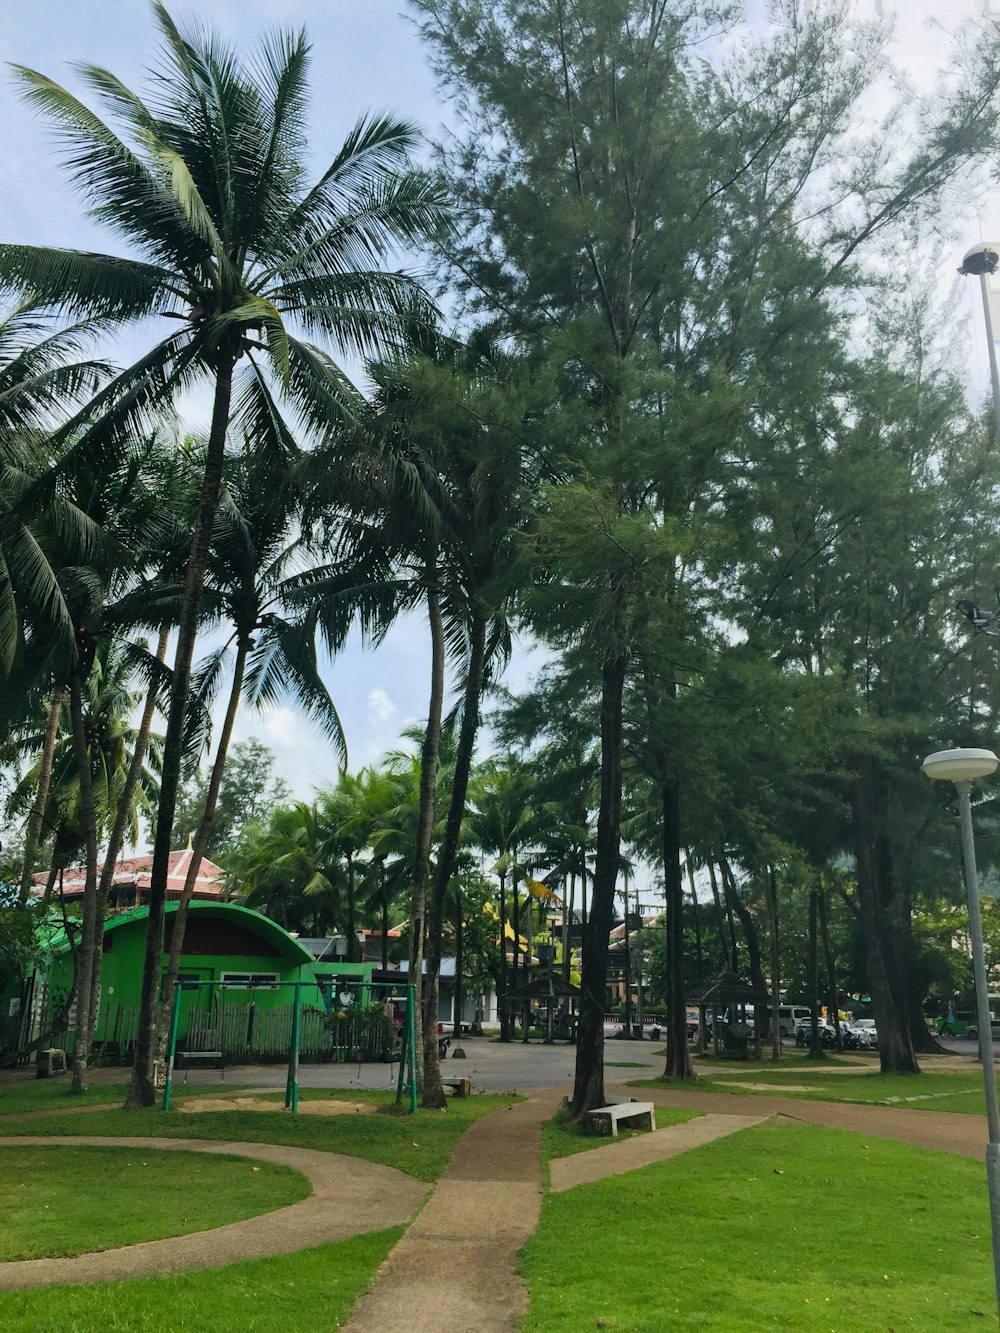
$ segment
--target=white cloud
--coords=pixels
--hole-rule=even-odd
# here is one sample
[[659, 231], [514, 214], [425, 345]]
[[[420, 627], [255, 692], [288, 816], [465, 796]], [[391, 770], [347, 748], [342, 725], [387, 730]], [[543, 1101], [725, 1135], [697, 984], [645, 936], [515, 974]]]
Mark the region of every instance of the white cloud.
[[377, 687], [369, 691], [367, 701], [369, 712], [376, 723], [385, 723], [397, 713], [397, 707], [384, 689]]
[[256, 720], [255, 730], [262, 732], [266, 741], [279, 745], [290, 744], [302, 730], [302, 718], [290, 709], [285, 707], [279, 707], [270, 710]]

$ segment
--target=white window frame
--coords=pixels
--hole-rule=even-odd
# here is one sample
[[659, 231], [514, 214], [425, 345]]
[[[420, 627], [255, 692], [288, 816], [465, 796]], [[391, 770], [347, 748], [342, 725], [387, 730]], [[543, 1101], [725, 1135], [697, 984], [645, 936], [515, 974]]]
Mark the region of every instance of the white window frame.
[[220, 976], [220, 983], [230, 989], [240, 989], [267, 990], [277, 988], [280, 978], [279, 973], [273, 972], [222, 972]]

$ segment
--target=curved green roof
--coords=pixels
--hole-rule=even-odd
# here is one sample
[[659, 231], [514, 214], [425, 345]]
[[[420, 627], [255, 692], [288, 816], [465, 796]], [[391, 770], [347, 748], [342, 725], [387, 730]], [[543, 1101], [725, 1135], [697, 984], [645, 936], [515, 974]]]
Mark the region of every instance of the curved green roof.
[[[194, 900], [188, 904], [188, 916], [196, 915], [237, 919], [241, 925], [262, 937], [283, 957], [296, 965], [311, 964], [314, 960], [312, 954], [276, 922], [253, 910], [234, 903]], [[104, 933], [147, 919], [149, 913], [148, 905], [132, 909], [108, 919], [104, 924]], [[53, 953], [64, 952], [68, 946], [64, 932], [49, 945]], [[165, 903], [165, 911], [168, 916], [175, 913], [179, 905], [177, 900]]]

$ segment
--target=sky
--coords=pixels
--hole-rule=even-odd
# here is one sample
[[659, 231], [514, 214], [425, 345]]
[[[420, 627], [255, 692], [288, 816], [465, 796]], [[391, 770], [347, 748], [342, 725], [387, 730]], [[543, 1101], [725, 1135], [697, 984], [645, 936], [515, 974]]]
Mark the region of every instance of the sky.
[[[232, 38], [245, 51], [272, 26], [306, 27], [313, 47], [313, 144], [316, 172], [329, 161], [361, 113], [384, 109], [411, 119], [432, 139], [450, 122], [413, 22], [398, 0], [198, 0], [197, 6], [178, 0], [169, 8], [176, 19], [197, 18]], [[157, 40], [150, 7], [142, 0], [0, 0], [0, 61], [28, 65], [81, 92], [72, 62], [104, 65], [140, 92], [154, 55]], [[328, 682], [347, 734], [351, 770], [373, 762], [396, 745], [401, 729], [425, 716], [429, 649], [418, 617], [396, 628], [376, 654], [364, 652], [356, 642], [329, 668]], [[0, 116], [5, 189], [0, 196], [0, 238], [7, 241], [111, 250], [114, 242], [83, 218], [81, 205], [57, 167], [50, 135], [18, 97], [11, 77], [0, 78]], [[854, 0], [860, 16], [894, 22], [893, 55], [919, 86], [931, 80], [949, 43], [947, 37], [962, 21], [992, 9], [1000, 16], [1000, 0]], [[338, 765], [330, 748], [292, 710], [280, 709], [262, 719], [243, 713], [237, 721], [236, 740], [257, 734], [276, 754], [276, 769], [297, 795], [308, 799], [314, 786], [334, 781]], [[991, 197], [957, 223], [955, 253], [938, 256], [941, 284], [948, 284], [965, 248], [993, 229], [1000, 235], [1000, 211]], [[973, 390], [985, 391], [988, 374], [977, 294], [968, 281], [958, 295]], [[544, 656], [526, 643], [518, 649], [506, 685], [523, 689]], [[766, 0], [747, 0], [752, 19], [766, 13]], [[199, 404], [189, 404], [191, 417], [198, 418]]]

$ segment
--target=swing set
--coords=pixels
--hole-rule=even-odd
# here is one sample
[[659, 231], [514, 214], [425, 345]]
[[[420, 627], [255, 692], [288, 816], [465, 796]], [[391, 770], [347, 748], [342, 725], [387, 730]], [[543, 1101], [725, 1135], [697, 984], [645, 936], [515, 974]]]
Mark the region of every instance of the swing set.
[[[385, 1002], [394, 1006], [405, 999], [405, 1008], [397, 1053], [393, 1046], [389, 1052], [389, 1061], [399, 1058], [396, 1104], [400, 1104], [407, 1093], [411, 1114], [417, 1110], [417, 1091], [414, 1055], [416, 1039], [413, 984], [394, 985], [383, 982], [366, 983], [366, 990], [386, 992]], [[266, 990], [292, 989], [291, 1022], [284, 1106], [294, 1114], [298, 1113], [299, 1087], [299, 1059], [301, 1032], [302, 993], [304, 989], [314, 992], [319, 988], [325, 1010], [330, 1013], [333, 996], [333, 983], [324, 978], [320, 981], [267, 981]], [[162, 1108], [167, 1113], [171, 1108], [174, 1068], [181, 1017], [182, 994], [194, 992], [223, 1001], [227, 990], [245, 993], [253, 984], [181, 978], [175, 988], [168, 1035], [166, 1073]]]

